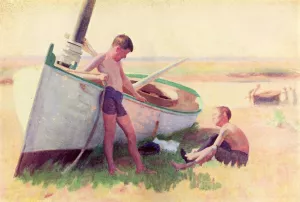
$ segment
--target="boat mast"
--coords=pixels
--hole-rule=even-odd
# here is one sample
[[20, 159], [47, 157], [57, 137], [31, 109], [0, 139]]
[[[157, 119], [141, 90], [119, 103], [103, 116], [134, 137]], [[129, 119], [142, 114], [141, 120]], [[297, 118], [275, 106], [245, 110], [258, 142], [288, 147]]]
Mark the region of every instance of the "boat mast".
[[82, 51], [81, 52], [83, 40], [85, 37], [88, 27], [93, 10], [96, 0], [83, 0], [80, 11], [75, 28], [72, 35], [68, 37], [67, 41], [63, 50], [63, 52], [60, 58], [57, 62], [58, 64], [68, 68], [76, 69], [77, 65], [81, 59]]

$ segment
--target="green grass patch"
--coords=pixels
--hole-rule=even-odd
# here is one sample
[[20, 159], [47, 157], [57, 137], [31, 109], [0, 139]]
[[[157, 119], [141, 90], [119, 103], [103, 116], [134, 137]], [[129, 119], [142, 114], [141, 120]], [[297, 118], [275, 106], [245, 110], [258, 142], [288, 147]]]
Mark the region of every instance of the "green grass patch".
[[274, 110], [272, 119], [268, 122], [269, 124], [274, 126], [279, 127], [286, 123], [286, 119], [284, 114], [282, 110], [277, 109], [275, 110]]
[[[103, 151], [102, 147], [96, 147], [88, 158], [80, 162], [75, 169], [67, 173], [62, 174], [63, 169], [62, 165], [49, 163], [45, 164], [41, 169], [37, 170], [30, 176], [30, 172], [26, 171], [18, 178], [24, 182], [24, 183], [31, 182], [32, 185], [42, 185], [46, 187], [53, 184], [58, 188], [68, 187], [69, 191], [75, 191], [88, 184], [92, 184], [92, 187], [95, 188], [100, 185], [110, 188], [120, 183], [138, 185], [139, 183], [143, 183], [147, 189], [152, 189], [158, 192], [168, 191], [175, 188], [178, 183], [184, 180], [188, 180], [190, 183], [190, 188], [197, 188], [203, 190], [214, 190], [220, 188], [221, 184], [217, 182], [207, 173], [203, 173], [195, 174], [191, 168], [184, 171], [178, 172], [170, 165], [170, 161], [184, 162], [180, 156], [179, 150], [175, 153], [171, 153], [163, 151], [156, 155], [146, 156], [143, 157], [143, 162], [147, 168], [154, 170], [158, 173], [153, 175], [145, 174], [135, 174], [135, 168], [134, 164], [128, 165], [121, 167], [119, 166], [121, 170], [127, 172], [129, 175], [120, 175], [110, 176], [107, 171], [107, 165], [104, 159]], [[176, 132], [167, 136], [160, 135], [158, 139], [173, 140], [180, 141], [181, 143], [179, 147], [184, 147], [189, 150], [191, 145], [195, 146], [196, 145], [186, 143], [186, 141], [182, 141], [184, 136], [197, 132], [198, 128], [198, 124], [196, 122], [192, 127]], [[127, 145], [123, 144], [114, 144], [114, 157], [120, 158], [125, 157], [132, 160], [127, 151]], [[152, 140], [151, 138], [138, 143], [138, 146]], [[96, 161], [102, 163], [92, 163]]]

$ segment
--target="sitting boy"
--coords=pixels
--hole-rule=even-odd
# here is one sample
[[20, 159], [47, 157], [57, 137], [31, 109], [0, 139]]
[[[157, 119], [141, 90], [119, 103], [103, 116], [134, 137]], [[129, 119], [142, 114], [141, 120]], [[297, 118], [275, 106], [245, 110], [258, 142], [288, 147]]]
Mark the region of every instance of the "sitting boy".
[[224, 162], [225, 165], [229, 165], [230, 161], [232, 166], [236, 164], [239, 168], [242, 165], [246, 166], [248, 161], [249, 145], [247, 138], [241, 129], [235, 125], [229, 122], [231, 116], [231, 112], [229, 108], [224, 106], [221, 106], [216, 108], [213, 114], [213, 121], [216, 126], [220, 127], [220, 135], [216, 134], [211, 137], [198, 149], [193, 149], [190, 153], [186, 153], [182, 148], [181, 150], [181, 154], [183, 158], [186, 162], [186, 164], [179, 164], [172, 161], [171, 164], [176, 170], [185, 169], [193, 166], [197, 164], [203, 165], [202, 164], [210, 160], [214, 156], [220, 162]]

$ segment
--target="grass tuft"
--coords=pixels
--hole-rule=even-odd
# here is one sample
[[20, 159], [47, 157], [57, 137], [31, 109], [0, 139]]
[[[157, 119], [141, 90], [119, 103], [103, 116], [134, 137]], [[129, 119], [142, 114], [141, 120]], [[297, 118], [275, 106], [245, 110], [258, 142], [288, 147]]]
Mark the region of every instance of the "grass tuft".
[[[157, 171], [156, 175], [142, 174], [136, 175], [134, 164], [121, 167], [119, 168], [129, 174], [127, 175], [120, 175], [110, 176], [107, 171], [107, 165], [105, 161], [96, 165], [91, 162], [104, 158], [102, 147], [98, 146], [95, 149], [86, 160], [80, 162], [80, 164], [73, 170], [63, 175], [62, 173], [63, 167], [58, 164], [54, 164], [50, 161], [44, 165], [41, 169], [35, 171], [31, 176], [27, 170], [18, 178], [25, 183], [30, 182], [34, 185], [42, 185], [46, 187], [53, 184], [58, 188], [68, 187], [68, 191], [75, 191], [88, 184], [92, 184], [92, 187], [95, 188], [100, 185], [110, 188], [121, 183], [128, 184], [130, 183], [137, 186], [141, 183], [145, 184], [146, 189], [152, 189], [158, 192], [164, 192], [175, 188], [178, 183], [184, 180], [189, 180], [191, 189], [198, 188], [202, 190], [214, 190], [220, 188], [221, 184], [213, 180], [208, 173], [202, 174], [203, 173], [196, 174], [190, 169], [180, 172], [176, 172], [174, 168], [170, 165], [171, 161], [183, 162], [178, 151], [176, 153], [172, 153], [161, 151], [158, 155], [146, 156], [143, 157], [143, 162], [147, 168]], [[196, 122], [192, 127], [182, 130], [176, 132], [167, 136], [160, 135], [159, 139], [169, 140], [182, 141], [184, 135], [198, 131], [198, 125]], [[128, 159], [131, 159], [127, 149], [127, 145], [121, 144], [114, 144], [114, 156], [120, 158], [124, 157]], [[153, 140], [150, 138], [139, 143], [138, 145], [141, 145], [148, 141]]]

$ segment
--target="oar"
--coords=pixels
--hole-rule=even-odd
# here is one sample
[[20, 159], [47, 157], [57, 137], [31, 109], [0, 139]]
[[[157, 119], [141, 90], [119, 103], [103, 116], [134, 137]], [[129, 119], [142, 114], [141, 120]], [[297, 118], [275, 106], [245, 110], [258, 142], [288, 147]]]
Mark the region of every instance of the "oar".
[[145, 78], [133, 84], [134, 89], [137, 90], [148, 84], [159, 77], [164, 73], [169, 70], [182, 63], [187, 60], [187, 58], [183, 58], [185, 59], [182, 59], [166, 67], [151, 74]]

